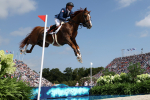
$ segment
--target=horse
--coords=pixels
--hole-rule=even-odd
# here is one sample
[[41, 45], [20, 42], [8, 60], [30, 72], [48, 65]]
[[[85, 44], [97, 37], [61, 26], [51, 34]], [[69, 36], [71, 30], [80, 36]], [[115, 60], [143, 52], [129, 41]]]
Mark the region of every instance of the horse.
[[[87, 29], [91, 29], [92, 25], [90, 13], [92, 11], [88, 11], [86, 7], [85, 9], [80, 8], [80, 9], [74, 12], [75, 13], [70, 16], [70, 21], [67, 22], [63, 24], [62, 25], [58, 32], [55, 35], [51, 34], [47, 34], [46, 36], [45, 43], [45, 47], [47, 47], [50, 45], [48, 44], [53, 44], [55, 46], [63, 46], [64, 44], [68, 44], [74, 51], [75, 56], [76, 56], [78, 61], [81, 63], [82, 63], [82, 57], [80, 51], [80, 49], [75, 39], [78, 33], [77, 31], [79, 26], [79, 25], [87, 28]], [[31, 53], [35, 45], [40, 45], [38, 46], [43, 47], [43, 41], [44, 27], [38, 26], [34, 28], [31, 33], [28, 34], [25, 39], [22, 40], [19, 47], [20, 49], [21, 52]], [[29, 49], [31, 50], [27, 50], [27, 48], [30, 43], [33, 46]], [[24, 50], [22, 50], [26, 44], [26, 46]]]

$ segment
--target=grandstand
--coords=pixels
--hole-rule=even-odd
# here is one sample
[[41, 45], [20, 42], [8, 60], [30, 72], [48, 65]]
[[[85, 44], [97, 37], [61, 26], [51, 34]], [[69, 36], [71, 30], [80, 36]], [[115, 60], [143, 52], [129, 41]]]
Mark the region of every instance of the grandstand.
[[[116, 73], [117, 74], [121, 74], [121, 72], [127, 73], [130, 72], [126, 69], [129, 67], [129, 62], [133, 62], [134, 64], [138, 62], [140, 62], [141, 69], [142, 68], [146, 70], [144, 73], [145, 75], [146, 73], [150, 74], [150, 52], [148, 53], [135, 55], [123, 57], [121, 57], [113, 59], [113, 61], [112, 61], [105, 67], [109, 69], [109, 71], [112, 71]], [[97, 78], [98, 78], [103, 75], [102, 71], [101, 71], [95, 75], [93, 76]]]
[[[138, 62], [140, 62], [141, 68], [145, 69], [146, 71], [145, 70], [144, 74], [146, 73], [150, 74], [150, 52], [148, 53], [135, 55], [123, 57], [116, 58], [108, 64], [105, 68], [108, 68], [109, 71], [112, 71], [116, 73], [117, 74], [121, 74], [121, 72], [127, 73], [130, 72], [126, 69], [129, 67], [129, 62], [133, 62], [134, 64]], [[16, 70], [15, 73], [11, 76], [13, 77], [17, 77], [18, 80], [20, 75], [21, 77], [22, 75], [21, 80], [27, 81], [25, 82], [30, 82], [30, 86], [33, 87], [38, 87], [39, 83], [39, 79], [40, 75], [36, 72], [30, 69], [27, 65], [28, 64], [26, 64], [19, 60], [14, 59], [14, 63], [16, 63], [15, 68], [16, 66]], [[42, 84], [40, 85], [45, 86], [52, 86], [52, 83], [47, 80], [48, 79], [42, 78]], [[104, 74], [102, 72], [101, 70], [100, 72], [93, 76], [94, 77], [97, 79]]]
[[[26, 64], [22, 61], [14, 59], [15, 60], [13, 60], [16, 65], [13, 67], [16, 67], [16, 69], [15, 73], [10, 76], [13, 77], [17, 77], [17, 79], [18, 81], [20, 76], [21, 76], [21, 80], [28, 82], [29, 82], [31, 87], [38, 87], [39, 85], [40, 75], [36, 72], [30, 69], [27, 65], [28, 64]], [[42, 81], [41, 86], [47, 87], [45, 86], [51, 86], [52, 84], [52, 83], [48, 81], [48, 80], [42, 77]]]

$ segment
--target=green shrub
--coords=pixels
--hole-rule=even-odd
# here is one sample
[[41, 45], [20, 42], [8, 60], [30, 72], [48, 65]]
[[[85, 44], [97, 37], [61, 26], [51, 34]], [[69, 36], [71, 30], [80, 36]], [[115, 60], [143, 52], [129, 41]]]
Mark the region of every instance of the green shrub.
[[6, 100], [4, 99], [9, 100], [30, 100], [29, 98], [33, 96], [32, 91], [32, 89], [29, 85], [28, 87], [29, 83], [26, 83], [21, 80], [20, 79], [17, 83], [17, 78], [13, 78], [7, 77], [8, 78], [0, 79], [0, 98], [2, 98], [2, 100]]
[[[13, 54], [11, 54], [5, 55], [4, 51], [2, 49], [0, 52], [0, 100], [30, 100], [31, 97], [35, 95], [32, 94], [32, 89], [29, 85], [29, 83], [24, 82], [21, 80], [20, 79], [17, 83], [17, 78], [12, 78], [11, 79], [10, 74], [13, 74], [16, 69], [15, 67], [12, 67], [16, 64], [14, 63], [13, 62]], [[4, 76], [5, 75], [8, 77], [4, 78]]]
[[128, 95], [139, 94], [150, 93], [150, 80], [145, 80], [147, 81], [136, 83], [121, 83], [107, 84], [100, 86], [96, 86], [91, 89], [90, 92], [92, 95]]

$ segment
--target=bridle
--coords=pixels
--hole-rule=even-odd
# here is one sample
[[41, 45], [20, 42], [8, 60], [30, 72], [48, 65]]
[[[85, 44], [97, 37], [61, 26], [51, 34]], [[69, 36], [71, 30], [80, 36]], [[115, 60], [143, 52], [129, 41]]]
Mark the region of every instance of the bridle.
[[87, 15], [84, 15], [84, 10], [82, 15], [84, 19], [84, 22], [82, 23], [78, 23], [75, 21], [71, 19], [69, 20], [72, 22], [76, 24], [79, 24], [81, 28], [80, 28], [81, 30], [82, 26], [85, 27], [89, 26], [87, 24], [87, 22], [91, 20], [86, 20]]
[[84, 15], [84, 11], [83, 14], [84, 22], [81, 24], [85, 27], [87, 27], [87, 22], [91, 20], [86, 20], [87, 15]]

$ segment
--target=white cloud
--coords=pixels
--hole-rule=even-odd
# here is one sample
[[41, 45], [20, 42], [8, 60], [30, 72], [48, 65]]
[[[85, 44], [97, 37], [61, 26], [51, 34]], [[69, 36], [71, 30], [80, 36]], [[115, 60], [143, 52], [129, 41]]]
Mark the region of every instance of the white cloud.
[[150, 13], [149, 15], [145, 17], [145, 18], [140, 21], [136, 22], [136, 25], [139, 26], [146, 27], [150, 27]]
[[140, 33], [140, 37], [146, 37], [150, 34], [147, 34], [150, 32], [146, 31], [142, 31], [144, 32]]
[[26, 27], [28, 28], [20, 28], [16, 31], [10, 33], [10, 35], [17, 36], [25, 36], [32, 31], [32, 28], [30, 27]]
[[130, 37], [138, 38], [142, 38], [147, 37], [149, 36], [149, 32], [146, 30], [144, 31], [143, 31], [139, 33], [133, 34], [129, 34]]
[[138, 0], [116, 0], [119, 4], [119, 8], [123, 8], [129, 6], [134, 2]]
[[36, 10], [36, 4], [35, 0], [0, 0], [0, 10], [1, 8], [0, 13], [0, 18], [6, 18], [8, 15], [13, 14], [22, 14], [27, 13], [31, 11]]
[[4, 44], [8, 44], [9, 43], [9, 39], [6, 39], [0, 36], [0, 45]]

